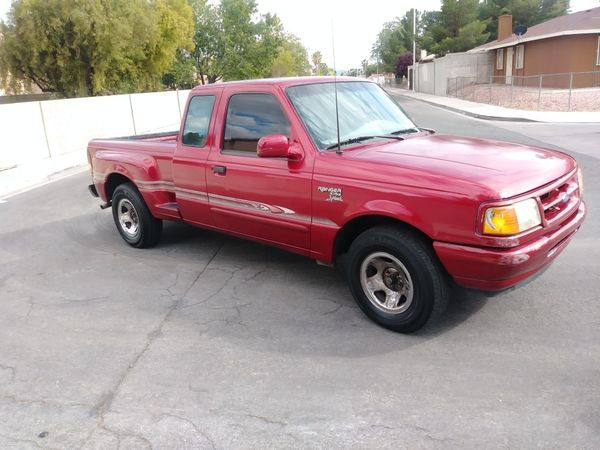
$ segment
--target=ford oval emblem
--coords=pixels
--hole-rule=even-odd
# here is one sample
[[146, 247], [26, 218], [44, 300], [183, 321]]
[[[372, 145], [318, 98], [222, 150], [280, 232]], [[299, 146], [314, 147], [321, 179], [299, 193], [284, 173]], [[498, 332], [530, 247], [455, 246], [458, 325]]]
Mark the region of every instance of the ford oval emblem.
[[560, 201], [563, 203], [567, 203], [570, 199], [570, 194], [568, 192], [563, 192], [560, 198]]

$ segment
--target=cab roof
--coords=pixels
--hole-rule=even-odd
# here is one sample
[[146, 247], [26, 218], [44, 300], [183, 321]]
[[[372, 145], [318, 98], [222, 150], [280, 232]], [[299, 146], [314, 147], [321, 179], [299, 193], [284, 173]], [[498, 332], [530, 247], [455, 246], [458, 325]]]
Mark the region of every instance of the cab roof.
[[274, 85], [284, 87], [307, 84], [343, 82], [366, 82], [373, 83], [370, 80], [363, 78], [340, 76], [335, 77], [331, 76], [305, 76], [303, 77], [293, 77], [271, 78], [247, 80], [231, 81], [197, 86], [192, 89], [192, 92], [201, 91], [202, 89], [211, 88], [241, 85], [248, 87], [257, 86]]

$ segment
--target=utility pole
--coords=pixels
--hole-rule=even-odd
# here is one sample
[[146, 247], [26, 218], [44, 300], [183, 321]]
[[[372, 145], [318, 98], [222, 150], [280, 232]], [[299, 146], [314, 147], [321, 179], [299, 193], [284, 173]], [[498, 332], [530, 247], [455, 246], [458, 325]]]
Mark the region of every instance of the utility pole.
[[412, 77], [412, 90], [415, 91], [416, 71], [416, 10], [417, 9], [413, 8], [413, 50]]
[[376, 55], [377, 63], [377, 84], [379, 84], [379, 49], [378, 47]]

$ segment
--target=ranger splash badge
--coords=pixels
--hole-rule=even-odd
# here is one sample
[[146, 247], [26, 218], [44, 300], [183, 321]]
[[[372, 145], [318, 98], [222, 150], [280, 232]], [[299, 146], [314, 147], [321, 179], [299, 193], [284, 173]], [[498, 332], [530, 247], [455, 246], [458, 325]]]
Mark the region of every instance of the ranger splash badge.
[[318, 189], [319, 192], [329, 192], [329, 197], [325, 200], [330, 202], [337, 201], [343, 201], [342, 193], [342, 189], [341, 188], [333, 187], [319, 186]]

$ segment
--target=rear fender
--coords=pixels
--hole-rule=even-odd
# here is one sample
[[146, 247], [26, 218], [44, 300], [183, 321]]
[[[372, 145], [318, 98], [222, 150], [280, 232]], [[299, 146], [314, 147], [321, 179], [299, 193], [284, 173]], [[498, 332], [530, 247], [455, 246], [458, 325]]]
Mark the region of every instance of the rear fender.
[[158, 171], [157, 163], [155, 158], [146, 154], [135, 154], [122, 152], [106, 151], [100, 150], [96, 152], [93, 163], [93, 179], [100, 197], [106, 202], [110, 200], [110, 193], [107, 188], [110, 177], [117, 174], [130, 180], [138, 189], [147, 201], [148, 206], [152, 208], [152, 201], [148, 201], [144, 191], [162, 190], [172, 188], [172, 181], [161, 181]]

